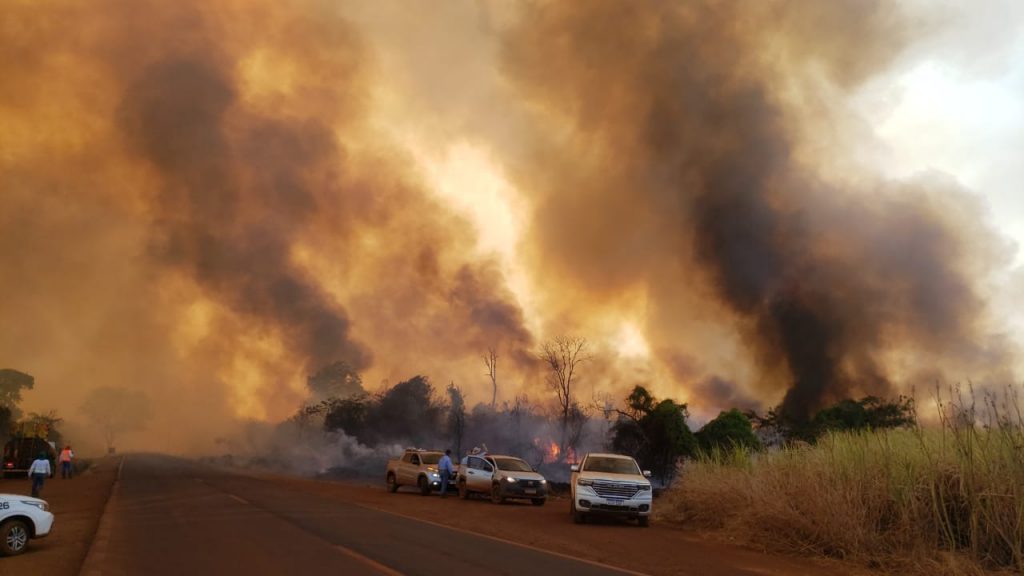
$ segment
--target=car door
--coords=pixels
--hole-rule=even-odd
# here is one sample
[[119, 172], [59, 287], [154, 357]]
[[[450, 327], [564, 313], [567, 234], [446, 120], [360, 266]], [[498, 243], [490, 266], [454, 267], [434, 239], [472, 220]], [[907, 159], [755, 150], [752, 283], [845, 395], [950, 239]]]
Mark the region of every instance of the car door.
[[466, 473], [466, 485], [468, 490], [479, 492], [485, 492], [490, 490], [490, 478], [484, 468], [485, 462], [482, 458], [471, 456], [468, 459], [468, 469]]
[[400, 483], [406, 485], [416, 484], [418, 479], [417, 474], [420, 463], [419, 455], [415, 454], [407, 454], [403, 461], [402, 465], [399, 470]]
[[480, 491], [483, 492], [489, 493], [491, 489], [491, 485], [495, 470], [493, 464], [486, 459], [481, 458], [481, 468], [479, 481], [480, 483]]

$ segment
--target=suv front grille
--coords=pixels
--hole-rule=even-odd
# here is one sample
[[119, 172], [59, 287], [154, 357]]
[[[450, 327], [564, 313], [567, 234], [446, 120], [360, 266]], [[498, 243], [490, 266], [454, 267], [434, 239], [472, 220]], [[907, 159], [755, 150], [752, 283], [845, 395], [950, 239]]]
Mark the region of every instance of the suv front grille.
[[595, 481], [592, 486], [593, 490], [600, 496], [606, 498], [616, 498], [629, 499], [636, 495], [640, 490], [640, 486], [636, 484]]

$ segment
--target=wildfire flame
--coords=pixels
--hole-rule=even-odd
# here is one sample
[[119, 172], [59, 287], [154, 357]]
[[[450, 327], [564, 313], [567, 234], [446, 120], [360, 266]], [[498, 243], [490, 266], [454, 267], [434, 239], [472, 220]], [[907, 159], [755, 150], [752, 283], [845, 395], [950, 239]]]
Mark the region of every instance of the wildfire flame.
[[543, 463], [552, 463], [558, 461], [561, 451], [557, 443], [552, 440], [542, 440], [538, 437], [534, 437], [533, 442], [534, 446], [543, 454]]
[[564, 459], [563, 456], [563, 452], [558, 443], [551, 439], [545, 440], [536, 437], [532, 440], [534, 445], [543, 455], [543, 462], [548, 464], [558, 462], [561, 460], [571, 464], [577, 462], [576, 453], [572, 447], [567, 448], [564, 452]]

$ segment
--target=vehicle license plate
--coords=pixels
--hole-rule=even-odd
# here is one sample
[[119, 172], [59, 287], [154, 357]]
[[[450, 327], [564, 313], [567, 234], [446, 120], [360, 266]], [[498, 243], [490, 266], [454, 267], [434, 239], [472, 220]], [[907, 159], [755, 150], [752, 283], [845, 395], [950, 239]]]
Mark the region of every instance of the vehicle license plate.
[[529, 494], [536, 494], [536, 489], [524, 489], [524, 493]]
[[610, 504], [617, 505], [621, 505], [624, 501], [623, 499], [613, 498], [609, 498], [608, 501]]

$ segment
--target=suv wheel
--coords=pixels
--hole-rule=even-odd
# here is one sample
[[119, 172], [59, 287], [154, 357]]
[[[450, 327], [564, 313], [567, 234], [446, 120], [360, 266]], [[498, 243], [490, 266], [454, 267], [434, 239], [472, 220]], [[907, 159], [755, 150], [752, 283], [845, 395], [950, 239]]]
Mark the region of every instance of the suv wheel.
[[430, 494], [431, 490], [429, 482], [425, 476], [420, 476], [418, 480], [418, 484], [421, 495], [426, 496]]
[[389, 473], [387, 476], [386, 483], [388, 491], [392, 493], [396, 492], [399, 486], [393, 473]]
[[501, 489], [499, 484], [493, 484], [491, 494], [491, 501], [496, 504], [504, 504], [505, 500], [501, 493]]
[[543, 506], [545, 503], [546, 499], [544, 498], [535, 498], [531, 500], [531, 501], [534, 506]]
[[11, 556], [23, 553], [27, 547], [29, 536], [29, 530], [27, 525], [21, 520], [11, 520], [0, 526], [0, 553], [5, 556]]
[[647, 516], [639, 516], [637, 519], [637, 523], [639, 527], [648, 527], [649, 525], [649, 517]]
[[460, 499], [467, 499], [469, 494], [467, 489], [465, 480], [459, 480], [457, 487], [458, 491], [458, 495]]
[[580, 512], [576, 509], [575, 498], [571, 504], [570, 512], [572, 517], [573, 522], [577, 524], [581, 524], [586, 522], [586, 518], [584, 513]]

